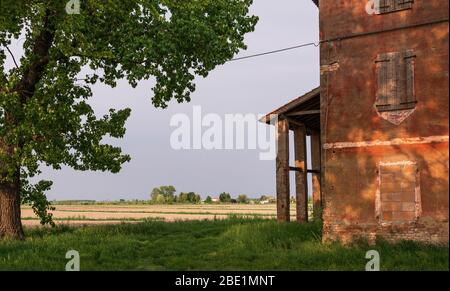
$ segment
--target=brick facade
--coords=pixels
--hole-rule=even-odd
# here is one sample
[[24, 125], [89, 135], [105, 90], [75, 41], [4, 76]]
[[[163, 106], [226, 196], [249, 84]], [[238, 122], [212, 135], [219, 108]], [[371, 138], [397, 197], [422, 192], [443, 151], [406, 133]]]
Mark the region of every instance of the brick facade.
[[[387, 7], [379, 14], [368, 15], [366, 8], [366, 0], [341, 1], [329, 0], [320, 0], [321, 72], [321, 139], [323, 148], [321, 158], [322, 203], [324, 207], [324, 240], [336, 240], [349, 241], [357, 237], [364, 237], [372, 240], [379, 235], [389, 240], [409, 239], [425, 242], [448, 244], [449, 166], [449, 118], [448, 57], [449, 43], [448, 10], [449, 2], [441, 0], [416, 0], [404, 7], [397, 6]], [[390, 0], [391, 5], [395, 5], [398, 0]]]

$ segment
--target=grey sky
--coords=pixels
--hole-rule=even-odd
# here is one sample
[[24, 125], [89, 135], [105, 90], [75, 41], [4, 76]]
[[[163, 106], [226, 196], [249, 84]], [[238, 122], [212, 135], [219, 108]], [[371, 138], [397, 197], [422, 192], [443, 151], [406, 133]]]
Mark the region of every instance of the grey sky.
[[[215, 113], [222, 115], [229, 113], [266, 113], [319, 85], [319, 53], [318, 48], [313, 46], [287, 52], [229, 63], [217, 68], [205, 79], [197, 80], [197, 91], [193, 94], [192, 103], [180, 104], [172, 102], [167, 110], [155, 109], [150, 102], [152, 82], [142, 82], [135, 90], [122, 81], [115, 89], [96, 85], [91, 103], [100, 115], [110, 107], [117, 108], [131, 107], [132, 114], [127, 124], [127, 133], [124, 139], [114, 142], [132, 156], [132, 161], [125, 165], [119, 174], [84, 172], [77, 172], [70, 169], [64, 169], [60, 171], [45, 170], [41, 178], [54, 180], [53, 188], [48, 194], [49, 199], [92, 199], [99, 200], [128, 199], [148, 199], [151, 188], [163, 185], [174, 185], [178, 191], [194, 191], [205, 197], [209, 195], [216, 196], [221, 192], [229, 192], [233, 195], [246, 194], [252, 197], [258, 197], [263, 194], [273, 195], [275, 191], [275, 161], [259, 161], [258, 152], [254, 150], [230, 151], [218, 151], [194, 150], [176, 151], [170, 148], [170, 136], [173, 130], [170, 126], [170, 118], [177, 113], [192, 115], [192, 106], [201, 104], [203, 113]], [[318, 8], [309, 0], [255, 0], [251, 12], [261, 18], [255, 32], [248, 35], [246, 40], [249, 49], [239, 55], [243, 56], [318, 40]]]

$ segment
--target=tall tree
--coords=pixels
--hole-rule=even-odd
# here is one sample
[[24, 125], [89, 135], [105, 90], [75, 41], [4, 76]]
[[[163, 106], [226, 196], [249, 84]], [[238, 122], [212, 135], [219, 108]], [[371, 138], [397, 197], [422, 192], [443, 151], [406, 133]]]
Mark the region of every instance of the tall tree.
[[[131, 109], [112, 110], [105, 116], [98, 118], [88, 102], [94, 84], [101, 83], [114, 87], [119, 79], [126, 79], [134, 88], [140, 81], [155, 77], [156, 83], [153, 89], [152, 102], [154, 106], [165, 108], [170, 100], [174, 99], [179, 102], [190, 101], [190, 95], [195, 90], [194, 76], [206, 77], [211, 70], [230, 59], [241, 49], [245, 49], [244, 35], [254, 30], [257, 18], [248, 14], [252, 0], [155, 0], [73, 0], [69, 1], [53, 0], [1, 0], [0, 19], [0, 237], [24, 238], [20, 217], [20, 203], [29, 203], [40, 217], [42, 223], [52, 223], [48, 211], [50, 204], [43, 193], [51, 187], [51, 181], [42, 181], [34, 185], [29, 183], [30, 178], [39, 174], [39, 166], [46, 165], [58, 170], [63, 165], [79, 170], [95, 170], [117, 172], [131, 157], [122, 153], [121, 149], [103, 142], [103, 137], [122, 138], [125, 133], [125, 124]], [[14, 58], [15, 66], [11, 69], [5, 69], [6, 55], [15, 56], [9, 47], [13, 41], [19, 37], [25, 39], [23, 46], [24, 52], [22, 56]], [[66, 10], [67, 3], [76, 5], [72, 9]]]
[[231, 195], [228, 193], [224, 192], [219, 195], [219, 201], [223, 203], [230, 203], [232, 198], [231, 199]]
[[239, 203], [245, 204], [249, 202], [247, 195], [243, 194], [242, 194], [238, 196], [237, 201]]
[[166, 202], [173, 202], [175, 197], [175, 194], [176, 190], [174, 186], [161, 186], [161, 187], [153, 189], [150, 196], [151, 196], [151, 200], [156, 201], [157, 201], [159, 196], [163, 196], [164, 197]]

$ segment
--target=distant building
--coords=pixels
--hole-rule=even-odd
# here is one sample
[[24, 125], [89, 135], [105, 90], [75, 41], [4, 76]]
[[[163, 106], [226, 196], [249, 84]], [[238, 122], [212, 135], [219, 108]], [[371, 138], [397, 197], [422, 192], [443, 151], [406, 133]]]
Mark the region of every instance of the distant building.
[[259, 204], [267, 204], [276, 203], [277, 200], [276, 197], [272, 196], [265, 196], [264, 195], [265, 199], [259, 201]]

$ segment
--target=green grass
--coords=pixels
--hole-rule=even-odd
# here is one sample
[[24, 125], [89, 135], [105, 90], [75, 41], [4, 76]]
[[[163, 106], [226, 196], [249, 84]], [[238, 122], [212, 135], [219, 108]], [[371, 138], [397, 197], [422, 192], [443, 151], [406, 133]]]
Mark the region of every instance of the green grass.
[[149, 221], [139, 224], [130, 224], [95, 226], [76, 228], [61, 226], [53, 229], [43, 228], [27, 228], [27, 239], [23, 241], [0, 241], [0, 270], [64, 270], [66, 262], [65, 255], [68, 250], [77, 250], [81, 255], [81, 270], [364, 270], [366, 262], [365, 255], [368, 250], [377, 249], [381, 256], [381, 270], [448, 270], [449, 247], [426, 246], [410, 242], [404, 242], [393, 245], [382, 241], [373, 247], [361, 242], [352, 246], [345, 247], [337, 243], [329, 244], [321, 244], [321, 225], [317, 223], [304, 224], [290, 223], [280, 224], [273, 220], [233, 218], [227, 220], [174, 222]]

